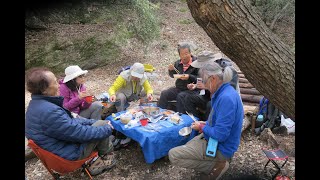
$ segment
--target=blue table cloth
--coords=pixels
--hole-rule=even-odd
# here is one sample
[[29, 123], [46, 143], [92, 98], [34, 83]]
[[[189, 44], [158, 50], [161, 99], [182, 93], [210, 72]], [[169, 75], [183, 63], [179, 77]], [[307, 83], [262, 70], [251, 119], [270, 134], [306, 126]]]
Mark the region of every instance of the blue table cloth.
[[[142, 149], [146, 163], [151, 164], [156, 160], [161, 158], [167, 155], [170, 149], [182, 145], [186, 143], [198, 134], [198, 132], [193, 130], [190, 136], [186, 137], [180, 136], [178, 132], [181, 128], [185, 127], [190, 126], [193, 121], [188, 115], [181, 115], [182, 121], [177, 125], [172, 123], [168, 120], [162, 120], [155, 123], [150, 123], [146, 126], [140, 126], [128, 128], [125, 128], [125, 125], [120, 122], [120, 120], [114, 120], [111, 115], [106, 118], [106, 120], [110, 120], [114, 128], [118, 131], [131, 138], [139, 143]], [[116, 113], [116, 116], [126, 112], [126, 111]]]

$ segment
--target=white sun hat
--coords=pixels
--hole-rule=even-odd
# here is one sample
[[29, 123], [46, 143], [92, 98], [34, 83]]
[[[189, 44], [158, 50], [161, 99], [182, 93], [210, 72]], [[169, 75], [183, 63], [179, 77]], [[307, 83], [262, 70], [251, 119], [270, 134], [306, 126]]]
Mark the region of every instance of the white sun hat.
[[79, 66], [75, 65], [71, 66], [70, 66], [65, 69], [65, 75], [66, 75], [63, 81], [63, 83], [65, 83], [79, 76], [87, 73], [89, 71], [85, 70], [82, 70]]
[[143, 76], [145, 71], [144, 69], [144, 65], [140, 63], [134, 63], [132, 67], [130, 68], [131, 74], [131, 76], [133, 76], [141, 79]]

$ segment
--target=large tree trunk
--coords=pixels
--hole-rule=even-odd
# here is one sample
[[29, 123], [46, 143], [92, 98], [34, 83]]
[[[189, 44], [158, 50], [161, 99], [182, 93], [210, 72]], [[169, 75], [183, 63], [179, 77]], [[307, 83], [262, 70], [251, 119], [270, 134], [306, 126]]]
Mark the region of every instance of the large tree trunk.
[[293, 120], [295, 117], [295, 66], [294, 53], [290, 51], [289, 47], [282, 42], [278, 37], [274, 35], [252, 8], [248, 1], [244, 0], [187, 0], [188, 6], [194, 19], [205, 31], [219, 49], [236, 63], [249, 81], [263, 95], [267, 98], [285, 114]]

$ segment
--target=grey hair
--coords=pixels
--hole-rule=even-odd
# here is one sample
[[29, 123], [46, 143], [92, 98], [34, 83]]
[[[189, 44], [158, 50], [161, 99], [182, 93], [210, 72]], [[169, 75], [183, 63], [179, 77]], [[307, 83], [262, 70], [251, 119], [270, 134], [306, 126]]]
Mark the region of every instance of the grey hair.
[[180, 49], [186, 49], [187, 48], [191, 54], [191, 48], [189, 44], [185, 43], [181, 43], [180, 45], [179, 43], [177, 48], [179, 55], [180, 53]]
[[231, 66], [228, 66], [224, 68], [223, 74], [223, 78], [222, 79], [224, 83], [229, 82], [232, 80], [233, 76], [233, 70], [229, 67]]
[[208, 63], [201, 68], [200, 67], [199, 73], [205, 83], [209, 77], [215, 75], [217, 75], [224, 83], [229, 82], [232, 80], [233, 76], [233, 72], [231, 68], [227, 66], [227, 67], [223, 69], [218, 63], [214, 62], [209, 62], [211, 63]]

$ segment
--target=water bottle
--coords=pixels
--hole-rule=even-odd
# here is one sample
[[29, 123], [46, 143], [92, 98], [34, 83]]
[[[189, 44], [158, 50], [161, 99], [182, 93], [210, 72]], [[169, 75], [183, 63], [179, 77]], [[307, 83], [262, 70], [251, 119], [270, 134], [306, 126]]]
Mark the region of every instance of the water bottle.
[[263, 115], [259, 114], [261, 115], [258, 115], [257, 120], [256, 118], [255, 128], [256, 128], [260, 127], [263, 123]]

